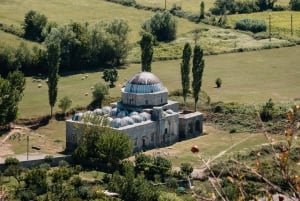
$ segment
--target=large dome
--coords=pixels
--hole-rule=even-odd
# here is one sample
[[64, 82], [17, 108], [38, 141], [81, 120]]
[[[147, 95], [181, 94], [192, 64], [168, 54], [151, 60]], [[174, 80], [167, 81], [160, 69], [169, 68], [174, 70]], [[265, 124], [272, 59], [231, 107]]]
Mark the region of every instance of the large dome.
[[152, 93], [161, 91], [165, 90], [165, 88], [158, 77], [152, 73], [150, 72], [140, 72], [142, 73], [135, 74], [127, 83], [124, 91], [128, 93]]

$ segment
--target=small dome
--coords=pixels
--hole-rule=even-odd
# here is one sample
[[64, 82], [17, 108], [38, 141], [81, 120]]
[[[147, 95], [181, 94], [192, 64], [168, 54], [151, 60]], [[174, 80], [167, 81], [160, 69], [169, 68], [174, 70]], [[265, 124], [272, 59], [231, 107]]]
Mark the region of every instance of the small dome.
[[156, 92], [163, 91], [165, 88], [158, 77], [152, 73], [150, 72], [140, 72], [142, 73], [135, 74], [127, 83], [124, 91], [128, 93], [152, 93]]
[[119, 112], [118, 111], [117, 117], [122, 118], [128, 115], [128, 112], [124, 110], [123, 110]]
[[133, 119], [130, 117], [127, 116], [122, 119], [125, 120], [127, 123], [127, 125], [131, 125], [135, 123]]
[[107, 106], [106, 106], [102, 108], [102, 112], [105, 114], [110, 114], [110, 113], [112, 109], [111, 107]]
[[98, 108], [93, 111], [96, 115], [102, 115], [103, 114], [101, 109]]
[[118, 108], [113, 108], [111, 111], [110, 115], [113, 116], [117, 116]]
[[169, 114], [173, 114], [174, 113], [173, 110], [169, 109], [165, 111], [167, 112], [165, 113]]
[[135, 123], [139, 123], [143, 121], [142, 117], [137, 114], [138, 115], [132, 115], [131, 117]]
[[143, 119], [141, 120], [145, 121], [150, 120], [151, 119], [151, 115], [150, 114], [146, 112], [143, 112], [138, 115]]
[[130, 113], [129, 116], [138, 115], [138, 112], [134, 111]]
[[116, 128], [122, 127], [121, 126], [121, 119], [120, 118], [117, 118], [113, 119], [110, 123], [111, 127]]

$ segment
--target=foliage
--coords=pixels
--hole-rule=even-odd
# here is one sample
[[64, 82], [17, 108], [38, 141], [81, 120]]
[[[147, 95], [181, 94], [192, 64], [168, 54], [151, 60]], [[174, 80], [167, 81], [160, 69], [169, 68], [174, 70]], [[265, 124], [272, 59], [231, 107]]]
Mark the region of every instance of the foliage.
[[204, 67], [205, 65], [203, 57], [203, 50], [199, 45], [195, 45], [194, 49], [193, 60], [192, 74], [193, 76], [192, 86], [193, 96], [195, 103], [194, 109], [196, 112], [197, 103], [199, 98], [199, 94], [201, 90], [202, 83], [202, 79]]
[[159, 175], [161, 180], [165, 180], [164, 179], [168, 174], [171, 169], [171, 162], [168, 160], [160, 156], [153, 156], [153, 157], [146, 155], [142, 153], [138, 153], [140, 154], [135, 155], [135, 167], [137, 172], [139, 173], [143, 173], [147, 179], [151, 180], [155, 180], [155, 175]]
[[97, 103], [100, 108], [102, 106], [102, 102], [104, 99], [106, 94], [107, 96], [108, 92], [108, 87], [102, 83], [97, 83], [94, 85], [93, 94], [93, 98], [94, 102], [98, 102]]
[[17, 118], [18, 110], [18, 103], [22, 100], [23, 94], [25, 87], [25, 79], [23, 74], [19, 71], [15, 71], [13, 72], [8, 74], [7, 80], [0, 77], [0, 90], [1, 94], [0, 103], [0, 126], [5, 125], [13, 121]]
[[193, 168], [191, 164], [189, 163], [182, 163], [180, 169], [180, 171], [184, 174], [182, 175], [189, 176], [191, 176], [189, 175], [193, 172]]
[[201, 1], [200, 6], [200, 16], [199, 17], [200, 19], [204, 19], [205, 15], [204, 17], [205, 13], [204, 10], [205, 12], [205, 5], [203, 1]]
[[237, 29], [246, 31], [250, 31], [254, 33], [266, 31], [267, 27], [265, 22], [264, 20], [252, 19], [246, 18], [244, 19], [238, 20], [235, 25], [235, 29]]
[[65, 114], [67, 110], [71, 107], [72, 103], [72, 100], [67, 96], [65, 96], [61, 99], [60, 99], [58, 107], [61, 109], [63, 114]]
[[129, 48], [128, 36], [130, 29], [126, 21], [122, 19], [115, 19], [109, 22], [103, 20], [93, 25], [83, 24], [74, 22], [64, 26], [57, 27], [53, 27], [45, 40], [45, 44], [51, 43], [54, 41], [59, 41], [61, 50], [61, 66], [63, 69], [70, 70], [88, 68], [94, 68], [99, 67], [99, 65], [107, 64], [112, 65], [120, 65], [124, 63], [124, 61], [128, 54]]
[[129, 136], [107, 127], [89, 126], [85, 128], [79, 144], [74, 153], [75, 158], [80, 162], [85, 161], [92, 162], [95, 167], [97, 167], [99, 162], [103, 163], [109, 166], [111, 171], [116, 168], [119, 164], [121, 160], [131, 155], [133, 149], [133, 145], [131, 140], [130, 140]]
[[186, 43], [184, 47], [182, 55], [181, 68], [181, 79], [182, 91], [182, 95], [184, 99], [184, 103], [186, 104], [186, 101], [187, 95], [190, 89], [190, 76], [189, 78], [190, 70], [190, 61], [192, 53], [192, 49], [190, 44], [188, 43]]
[[231, 14], [235, 13], [235, 1], [233, 0], [217, 0], [214, 2], [214, 6], [215, 7], [211, 8], [211, 12], [216, 15], [223, 15], [227, 13], [228, 10]]
[[48, 92], [49, 104], [51, 108], [51, 115], [52, 117], [53, 108], [55, 105], [57, 98], [57, 94], [58, 90], [57, 87], [59, 78], [58, 71], [59, 73], [60, 54], [60, 47], [58, 43], [56, 42], [51, 43], [47, 44], [47, 54], [48, 72], [48, 83], [47, 81], [48, 87]]
[[260, 117], [262, 120], [262, 121], [266, 122], [270, 120], [272, 120], [273, 117], [275, 112], [273, 100], [272, 102], [272, 99], [269, 99], [268, 102], [266, 102], [265, 106], [264, 104], [261, 111], [260, 112]]
[[39, 168], [35, 168], [30, 170], [25, 174], [24, 182], [25, 184], [25, 188], [27, 188], [35, 195], [40, 195], [45, 193], [46, 191], [47, 193], [47, 173], [45, 169]]
[[222, 84], [222, 79], [221, 78], [217, 78], [215, 81], [215, 83], [218, 89], [219, 88], [220, 88]]
[[43, 40], [42, 32], [47, 23], [47, 17], [44, 15], [32, 10], [30, 10], [25, 14], [24, 25], [23, 23], [24, 31], [24, 38], [26, 39], [35, 41], [42, 42]]
[[278, 1], [276, 0], [256, 0], [256, 3], [257, 5], [260, 9], [260, 11], [264, 11], [269, 9], [272, 10], [274, 6], [274, 4]]
[[290, 0], [289, 4], [291, 8], [291, 10], [299, 11], [300, 9], [300, 0]]
[[142, 27], [143, 29], [148, 32], [155, 36], [158, 41], [164, 41], [166, 42], [171, 41], [176, 39], [177, 24], [175, 19], [170, 12], [166, 11], [162, 12], [158, 12], [148, 20], [143, 23]]
[[158, 198], [158, 201], [181, 201], [183, 200], [174, 193], [169, 193], [163, 192], [165, 193], [161, 193]]
[[141, 52], [141, 59], [142, 71], [146, 71], [151, 72], [151, 66], [153, 55], [153, 46], [154, 40], [153, 35], [147, 32], [143, 32], [142, 34], [142, 38], [140, 42]]
[[112, 69], [106, 69], [104, 70], [102, 78], [103, 78], [105, 82], [110, 82], [110, 87], [114, 87], [115, 86], [114, 83], [115, 82], [118, 80], [118, 71], [114, 68]]

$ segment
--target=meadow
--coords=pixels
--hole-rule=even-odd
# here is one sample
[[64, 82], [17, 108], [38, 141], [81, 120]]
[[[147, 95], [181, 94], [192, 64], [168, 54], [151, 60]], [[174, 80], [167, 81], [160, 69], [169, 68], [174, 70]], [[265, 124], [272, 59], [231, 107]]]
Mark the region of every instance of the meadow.
[[[240, 53], [236, 53], [207, 56], [204, 57], [206, 63], [203, 78], [202, 89], [211, 97], [211, 101], [215, 102], [219, 101], [258, 104], [266, 102], [270, 97], [276, 102], [291, 102], [300, 98], [298, 93], [300, 89], [299, 81], [300, 71], [299, 60], [300, 50], [300, 46]], [[58, 90], [58, 101], [64, 96], [69, 96], [73, 101], [72, 107], [88, 105], [92, 99], [92, 94], [91, 87], [98, 82], [103, 82], [101, 70], [96, 72], [85, 72], [75, 73], [71, 75], [62, 75], [59, 81]], [[38, 88], [39, 81], [33, 81], [33, 77], [28, 77], [24, 96], [20, 105], [19, 118], [26, 118], [35, 117], [51, 113], [48, 102], [47, 87], [45, 80], [40, 80], [42, 87]], [[181, 88], [180, 75], [180, 60], [153, 62], [152, 67], [152, 72], [158, 76], [170, 92]], [[116, 87], [110, 90], [110, 96], [116, 97], [120, 97], [120, 88], [125, 85], [127, 80], [141, 69], [140, 64], [130, 64], [125, 68], [119, 69], [119, 79], [116, 83]], [[221, 88], [215, 88], [215, 81], [217, 77], [221, 78], [223, 83]], [[81, 80], [84, 75], [88, 75], [87, 79]], [[54, 110], [59, 111], [56, 103]]]
[[291, 16], [292, 14], [292, 19], [293, 35], [299, 37], [300, 35], [300, 12], [294, 11], [269, 12], [265, 11], [267, 12], [261, 12], [248, 14], [244, 14], [228, 15], [228, 20], [227, 22], [233, 29], [235, 25], [235, 22], [241, 19], [249, 18], [254, 19], [260, 19], [265, 21], [267, 25], [268, 28], [267, 33], [269, 30], [269, 17], [271, 20], [271, 32], [272, 36], [290, 36], [292, 35], [291, 30]]

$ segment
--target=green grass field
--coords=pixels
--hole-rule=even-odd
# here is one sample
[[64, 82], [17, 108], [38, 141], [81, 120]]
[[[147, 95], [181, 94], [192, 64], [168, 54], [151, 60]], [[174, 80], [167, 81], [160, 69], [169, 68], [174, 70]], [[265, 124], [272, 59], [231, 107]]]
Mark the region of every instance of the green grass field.
[[[122, 18], [127, 21], [131, 29], [129, 38], [131, 42], [137, 42], [140, 38], [139, 33], [141, 25], [145, 20], [151, 17], [155, 13], [148, 11], [140, 10], [130, 7], [126, 7], [116, 4], [107, 2], [103, 0], [91, 0], [87, 1], [83, 0], [78, 0], [74, 1], [70, 0], [63, 1], [55, 0], [45, 1], [42, 3], [37, 0], [24, 1], [20, 0], [8, 1], [0, 0], [0, 5], [1, 9], [0, 16], [0, 22], [9, 25], [13, 25], [20, 28], [23, 22], [25, 14], [31, 9], [46, 15], [49, 21], [56, 22], [61, 25], [69, 23], [73, 21], [78, 22], [93, 24], [101, 20], [110, 20], [116, 18]], [[178, 33], [179, 35], [190, 31], [196, 28], [197, 25], [186, 20], [178, 18]]]
[[[215, 0], [136, 0], [137, 3], [148, 6], [152, 7], [156, 7], [165, 8], [165, 2], [166, 4], [167, 9], [171, 9], [173, 5], [181, 6], [182, 10], [187, 11], [189, 11], [195, 13], [199, 13], [200, 11], [200, 3], [203, 1], [205, 5], [205, 12], [208, 12], [210, 8], [212, 8], [214, 5]], [[276, 5], [288, 6], [289, 0], [278, 0], [276, 3]]]
[[281, 12], [262, 12], [247, 14], [243, 14], [229, 15], [228, 18], [228, 23], [233, 29], [235, 25], [235, 22], [241, 19], [248, 18], [256, 19], [260, 19], [265, 21], [269, 30], [269, 17], [271, 17], [271, 32], [273, 35], [286, 36], [290, 36], [291, 34], [291, 14], [293, 17], [293, 34], [299, 37], [300, 35], [300, 12], [292, 11], [294, 12], [288, 11], [285, 11]]
[[[206, 64], [204, 72], [202, 89], [207, 92], [213, 102], [220, 101], [229, 102], [252, 103], [265, 103], [270, 97], [276, 102], [288, 102], [300, 98], [299, 94], [300, 88], [299, 82], [300, 70], [299, 62], [300, 46], [258, 51], [253, 52], [237, 53], [209, 56], [204, 57]], [[91, 86], [98, 82], [103, 82], [101, 72], [89, 72], [66, 76], [62, 76], [59, 81], [58, 101], [64, 96], [69, 96], [73, 101], [72, 106], [85, 106], [89, 104], [91, 100]], [[27, 82], [25, 91], [25, 95], [20, 105], [19, 117], [24, 118], [34, 117], [50, 113], [50, 108], [48, 103], [47, 86], [44, 80], [41, 81], [42, 87], [38, 89], [38, 83], [32, 81], [32, 78], [27, 78]], [[152, 72], [158, 76], [170, 91], [181, 88], [180, 73], [180, 60], [154, 62], [152, 65]], [[127, 80], [141, 69], [140, 64], [131, 64], [125, 69], [119, 69], [119, 79], [116, 84], [115, 88], [110, 89], [110, 95], [116, 97], [120, 96], [120, 90]], [[215, 79], [218, 77], [222, 78], [223, 83], [221, 88], [215, 88]], [[89, 75], [87, 79], [83, 80], [81, 78], [87, 74]], [[59, 110], [56, 103], [55, 111]], [[85, 96], [86, 92], [89, 95]]]

